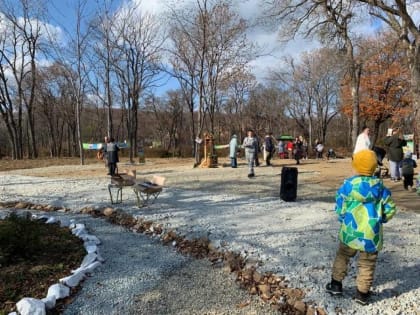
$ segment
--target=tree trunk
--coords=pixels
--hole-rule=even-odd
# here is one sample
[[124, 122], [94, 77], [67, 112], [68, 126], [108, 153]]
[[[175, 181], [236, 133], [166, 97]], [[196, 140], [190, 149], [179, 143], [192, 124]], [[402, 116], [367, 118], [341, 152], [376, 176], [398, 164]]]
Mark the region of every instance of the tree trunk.
[[414, 47], [408, 52], [412, 54], [413, 63], [412, 61], [410, 69], [411, 75], [411, 89], [413, 104], [413, 118], [414, 116], [413, 124], [414, 144], [414, 148], [415, 154], [419, 154], [420, 129], [420, 36], [416, 40]]
[[79, 98], [76, 102], [76, 114], [77, 134], [78, 146], [80, 161], [80, 165], [84, 165], [84, 154], [82, 141], [81, 124], [81, 102]]

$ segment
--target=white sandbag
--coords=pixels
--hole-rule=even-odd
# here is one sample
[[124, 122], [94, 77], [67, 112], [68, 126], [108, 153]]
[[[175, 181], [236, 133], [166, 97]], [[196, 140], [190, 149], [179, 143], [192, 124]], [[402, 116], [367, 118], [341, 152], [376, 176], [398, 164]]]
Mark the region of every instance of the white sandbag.
[[60, 218], [60, 227], [69, 227], [70, 225], [70, 220], [66, 218], [62, 217], [64, 218]]
[[46, 309], [52, 309], [54, 308], [56, 304], [56, 300], [55, 296], [48, 296], [40, 300], [45, 304]]
[[56, 300], [65, 298], [69, 296], [70, 294], [70, 288], [66, 286], [61, 283], [57, 283], [50, 286], [47, 293], [47, 297], [53, 296]]
[[70, 287], [75, 287], [85, 278], [85, 274], [82, 272], [78, 272], [64, 278], [61, 278], [59, 281]]
[[84, 234], [79, 236], [83, 241], [89, 241], [93, 242], [98, 245], [102, 243], [100, 241], [96, 236], [89, 234]]
[[52, 224], [57, 223], [58, 220], [54, 217], [52, 216], [53, 217], [49, 217], [48, 220], [44, 223], [48, 224]]
[[72, 229], [76, 227], [76, 224], [74, 219], [70, 219], [70, 223], [69, 228]]
[[24, 315], [46, 315], [46, 312], [45, 305], [41, 300], [33, 298], [24, 298], [17, 302], [16, 304], [19, 314]]
[[80, 235], [88, 234], [87, 230], [83, 227], [79, 227], [81, 228], [75, 228], [71, 230], [73, 235], [74, 235], [80, 238], [82, 236]]
[[106, 261], [105, 260], [100, 254], [99, 251], [96, 251], [97, 257], [97, 261], [102, 262], [102, 263]]
[[81, 223], [77, 223], [76, 225], [75, 223], [75, 228], [77, 229], [81, 229], [81, 228], [85, 229], [86, 228], [85, 224]]
[[96, 261], [91, 264], [85, 267], [79, 267], [78, 269], [74, 270], [72, 270], [72, 273], [82, 272], [86, 274], [88, 273], [92, 273], [98, 266], [102, 265], [102, 263], [98, 261]]
[[97, 254], [95, 253], [90, 253], [86, 255], [85, 256], [83, 260], [82, 259], [81, 267], [85, 267], [91, 264], [95, 261], [97, 260]]
[[94, 243], [90, 242], [86, 242], [85, 241], [84, 246], [88, 254], [91, 253], [96, 253], [98, 249], [97, 245]]

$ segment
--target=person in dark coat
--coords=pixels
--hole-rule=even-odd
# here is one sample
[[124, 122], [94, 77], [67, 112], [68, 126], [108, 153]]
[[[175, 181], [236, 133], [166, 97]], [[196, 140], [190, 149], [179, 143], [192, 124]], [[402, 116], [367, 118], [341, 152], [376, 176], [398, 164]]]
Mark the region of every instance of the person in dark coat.
[[111, 137], [106, 145], [106, 154], [108, 163], [109, 171], [108, 175], [114, 176], [116, 174], [117, 164], [119, 161], [118, 153], [119, 149], [118, 145], [115, 142], [114, 138]]
[[272, 133], [273, 132], [269, 132], [265, 135], [264, 142], [264, 146], [266, 166], [270, 166], [271, 164], [271, 160], [275, 151], [275, 146], [274, 139]]
[[300, 160], [302, 156], [303, 148], [303, 140], [302, 142], [303, 137], [296, 137], [294, 143], [294, 159], [296, 160], [296, 164], [300, 164]]
[[384, 140], [384, 144], [387, 146], [388, 150], [389, 166], [390, 166], [391, 180], [395, 181], [400, 180], [402, 175], [401, 172], [401, 167], [402, 167], [401, 163], [404, 157], [403, 148], [407, 144], [405, 140], [401, 138], [401, 133], [399, 129], [393, 129], [391, 136], [387, 136]]
[[413, 179], [414, 175], [414, 170], [417, 166], [417, 165], [416, 161], [412, 159], [412, 154], [409, 150], [408, 152], [406, 152], [403, 160], [402, 161], [402, 174], [404, 178], [403, 185], [404, 185], [404, 189], [406, 190], [417, 191], [414, 187], [414, 183]]

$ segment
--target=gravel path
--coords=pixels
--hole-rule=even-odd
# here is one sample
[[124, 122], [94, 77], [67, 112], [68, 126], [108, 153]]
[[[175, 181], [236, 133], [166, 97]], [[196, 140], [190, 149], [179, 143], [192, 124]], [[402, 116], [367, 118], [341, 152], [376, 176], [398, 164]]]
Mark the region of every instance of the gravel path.
[[[385, 246], [379, 257], [373, 290], [374, 294], [372, 304], [363, 308], [351, 300], [355, 287], [356, 266], [353, 262], [349, 269], [349, 275], [344, 282], [345, 296], [339, 300], [324, 294], [324, 287], [330, 276], [331, 265], [337, 246], [338, 224], [333, 209], [332, 190], [308, 184], [315, 173], [310, 171], [299, 173], [298, 202], [286, 203], [278, 199], [279, 168], [258, 168], [256, 179], [248, 180], [244, 169], [191, 169], [186, 167], [151, 169], [142, 175], [160, 173], [168, 178], [169, 185], [154, 205], [141, 209], [135, 208], [134, 197], [128, 190], [124, 193], [125, 202], [118, 207], [129, 213], [150, 219], [189, 237], [208, 236], [215, 246], [239, 252], [244, 256], [256, 258], [262, 262], [261, 271], [273, 271], [288, 278], [292, 286], [305, 289], [306, 299], [327, 310], [329, 314], [419, 314], [420, 288], [419, 276], [420, 270], [420, 219], [418, 214], [400, 211], [393, 220], [385, 226]], [[210, 314], [231, 314], [237, 312], [244, 314], [253, 314], [249, 307], [239, 311], [232, 302], [229, 311], [215, 304], [200, 306], [196, 297], [209, 295], [221, 289], [216, 289], [201, 283], [200, 266], [184, 257], [175, 260], [162, 258], [159, 254], [139, 258], [133, 257], [134, 262], [147, 262], [146, 257], [150, 257], [151, 266], [162, 260], [162, 267], [155, 273], [158, 285], [147, 286], [147, 281], [133, 292], [123, 290], [126, 281], [128, 289], [133, 278], [120, 282], [119, 278], [127, 275], [114, 269], [125, 264], [124, 269], [133, 272], [131, 257], [127, 253], [136, 253], [136, 247], [127, 250], [119, 247], [119, 242], [131, 244], [130, 238], [139, 238], [143, 236], [107, 231], [120, 228], [106, 226], [104, 242], [115, 238], [117, 250], [106, 255], [118, 253], [120, 258], [110, 258], [110, 271], [99, 269], [96, 275], [85, 284], [91, 287], [80, 293], [80, 305], [89, 305], [92, 292], [99, 293], [96, 282], [112, 281], [113, 291], [137, 296], [135, 304], [124, 302], [127, 307], [134, 307], [141, 314], [150, 314], [148, 306], [158, 314], [189, 314], [196, 312], [201, 315], [204, 308]], [[109, 205], [106, 177], [85, 180], [44, 178], [8, 174], [0, 177], [0, 201], [15, 200], [24, 200], [36, 203], [48, 203], [77, 210], [87, 206], [103, 207]], [[102, 222], [93, 221], [86, 224], [92, 227], [100, 238]], [[209, 289], [200, 293], [195, 289], [189, 289], [190, 279], [198, 282], [197, 288]], [[207, 284], [216, 279], [218, 270], [210, 270]], [[183, 283], [181, 279], [186, 280], [177, 297], [171, 288]], [[184, 294], [193, 301], [190, 305], [178, 308], [183, 302]], [[226, 274], [221, 274], [222, 288], [226, 285]], [[255, 314], [267, 314], [267, 310], [257, 309]], [[191, 270], [191, 277], [181, 277], [187, 270]], [[118, 308], [121, 303], [116, 299], [111, 306]], [[163, 247], [159, 250], [171, 252], [170, 248]], [[245, 296], [240, 296], [238, 303], [243, 302]], [[174, 285], [165, 286], [165, 282]], [[166, 297], [159, 300], [161, 294]]]

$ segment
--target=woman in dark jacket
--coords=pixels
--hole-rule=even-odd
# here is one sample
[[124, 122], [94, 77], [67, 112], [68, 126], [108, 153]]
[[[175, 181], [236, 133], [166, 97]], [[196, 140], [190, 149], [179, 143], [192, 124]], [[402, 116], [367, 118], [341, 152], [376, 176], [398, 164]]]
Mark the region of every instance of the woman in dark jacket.
[[110, 141], [107, 143], [106, 148], [106, 152], [109, 170], [109, 174], [108, 175], [114, 176], [117, 168], [117, 164], [119, 161], [118, 153], [119, 149], [118, 145], [114, 142], [114, 138], [110, 138]]
[[399, 129], [395, 129], [392, 131], [392, 135], [385, 138], [384, 143], [388, 148], [388, 155], [390, 167], [391, 179], [394, 181], [401, 180], [401, 167], [402, 167], [401, 163], [403, 159], [404, 155], [403, 151], [403, 147], [406, 146], [406, 141], [401, 138], [401, 133]]

